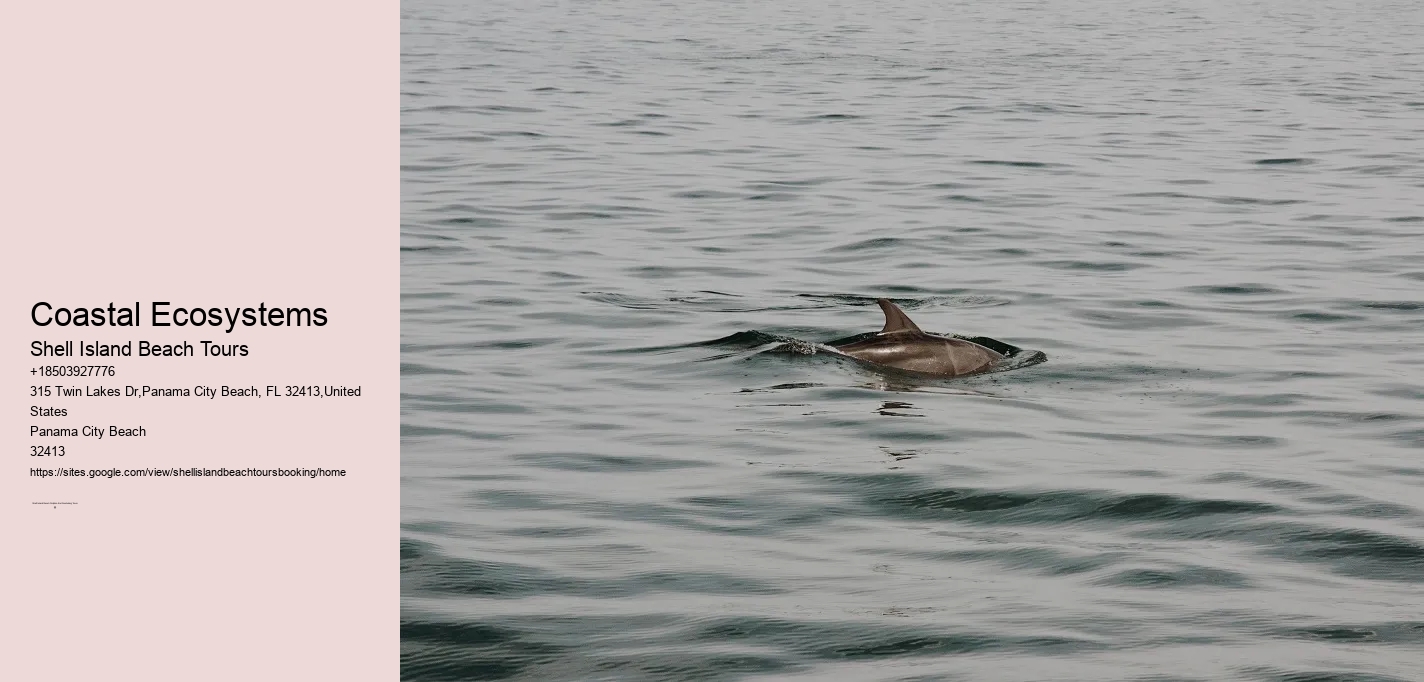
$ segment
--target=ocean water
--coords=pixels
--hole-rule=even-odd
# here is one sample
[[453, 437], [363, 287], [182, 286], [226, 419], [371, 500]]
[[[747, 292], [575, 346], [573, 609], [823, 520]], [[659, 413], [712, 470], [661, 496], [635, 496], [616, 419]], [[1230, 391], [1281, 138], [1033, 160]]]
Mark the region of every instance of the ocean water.
[[[1424, 679], [1424, 4], [1415, 2], [1108, 0], [814, 2], [810, 1], [407, 1], [402, 8], [402, 677], [411, 680], [1166, 680], [1371, 681]], [[1047, 363], [943, 381], [875, 371], [815, 345], [880, 328], [880, 296], [894, 299], [927, 331], [991, 338], [1046, 354]]]

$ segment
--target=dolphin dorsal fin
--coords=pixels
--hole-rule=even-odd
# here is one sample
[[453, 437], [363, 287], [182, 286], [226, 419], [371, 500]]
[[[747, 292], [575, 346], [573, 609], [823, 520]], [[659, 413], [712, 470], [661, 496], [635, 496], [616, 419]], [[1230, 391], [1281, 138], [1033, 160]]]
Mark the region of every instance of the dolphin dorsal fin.
[[897, 306], [886, 298], [880, 298], [876, 301], [884, 312], [886, 319], [884, 327], [880, 333], [885, 334], [899, 332], [921, 332], [917, 325]]

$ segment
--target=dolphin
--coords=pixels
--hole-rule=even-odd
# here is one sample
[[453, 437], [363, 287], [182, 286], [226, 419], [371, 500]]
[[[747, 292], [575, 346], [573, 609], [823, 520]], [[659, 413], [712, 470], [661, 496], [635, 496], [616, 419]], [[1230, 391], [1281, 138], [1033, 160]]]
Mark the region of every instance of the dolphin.
[[885, 326], [879, 333], [867, 339], [833, 347], [845, 354], [862, 361], [897, 369], [949, 377], [961, 376], [986, 371], [1006, 356], [987, 347], [967, 340], [932, 335], [924, 332], [897, 306], [886, 298], [880, 298], [876, 301], [885, 314]]

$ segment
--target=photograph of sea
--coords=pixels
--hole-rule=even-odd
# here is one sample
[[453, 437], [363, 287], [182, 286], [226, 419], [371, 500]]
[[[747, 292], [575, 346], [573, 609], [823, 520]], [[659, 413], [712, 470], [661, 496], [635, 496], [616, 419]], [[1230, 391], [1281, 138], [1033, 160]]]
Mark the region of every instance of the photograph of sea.
[[401, 7], [401, 677], [406, 680], [619, 681], [697, 680], [1407, 682], [1424, 676], [1424, 4], [1400, 0], [1007, 0], [407, 0]]

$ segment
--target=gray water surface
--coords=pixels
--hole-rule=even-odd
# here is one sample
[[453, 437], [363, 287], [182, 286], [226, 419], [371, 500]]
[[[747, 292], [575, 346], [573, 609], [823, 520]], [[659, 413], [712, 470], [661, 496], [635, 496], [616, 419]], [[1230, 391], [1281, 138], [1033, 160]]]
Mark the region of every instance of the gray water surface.
[[[820, 2], [485, 1], [470, 3], [411, 0], [402, 7], [402, 676], [410, 680], [1365, 680], [1424, 680], [1424, 8], [1417, 2], [1083, 0]], [[895, 299], [925, 331], [989, 337], [1048, 354], [1046, 364], [948, 382], [884, 374], [825, 353], [765, 353], [783, 339], [813, 344], [880, 328], [879, 296]]]

